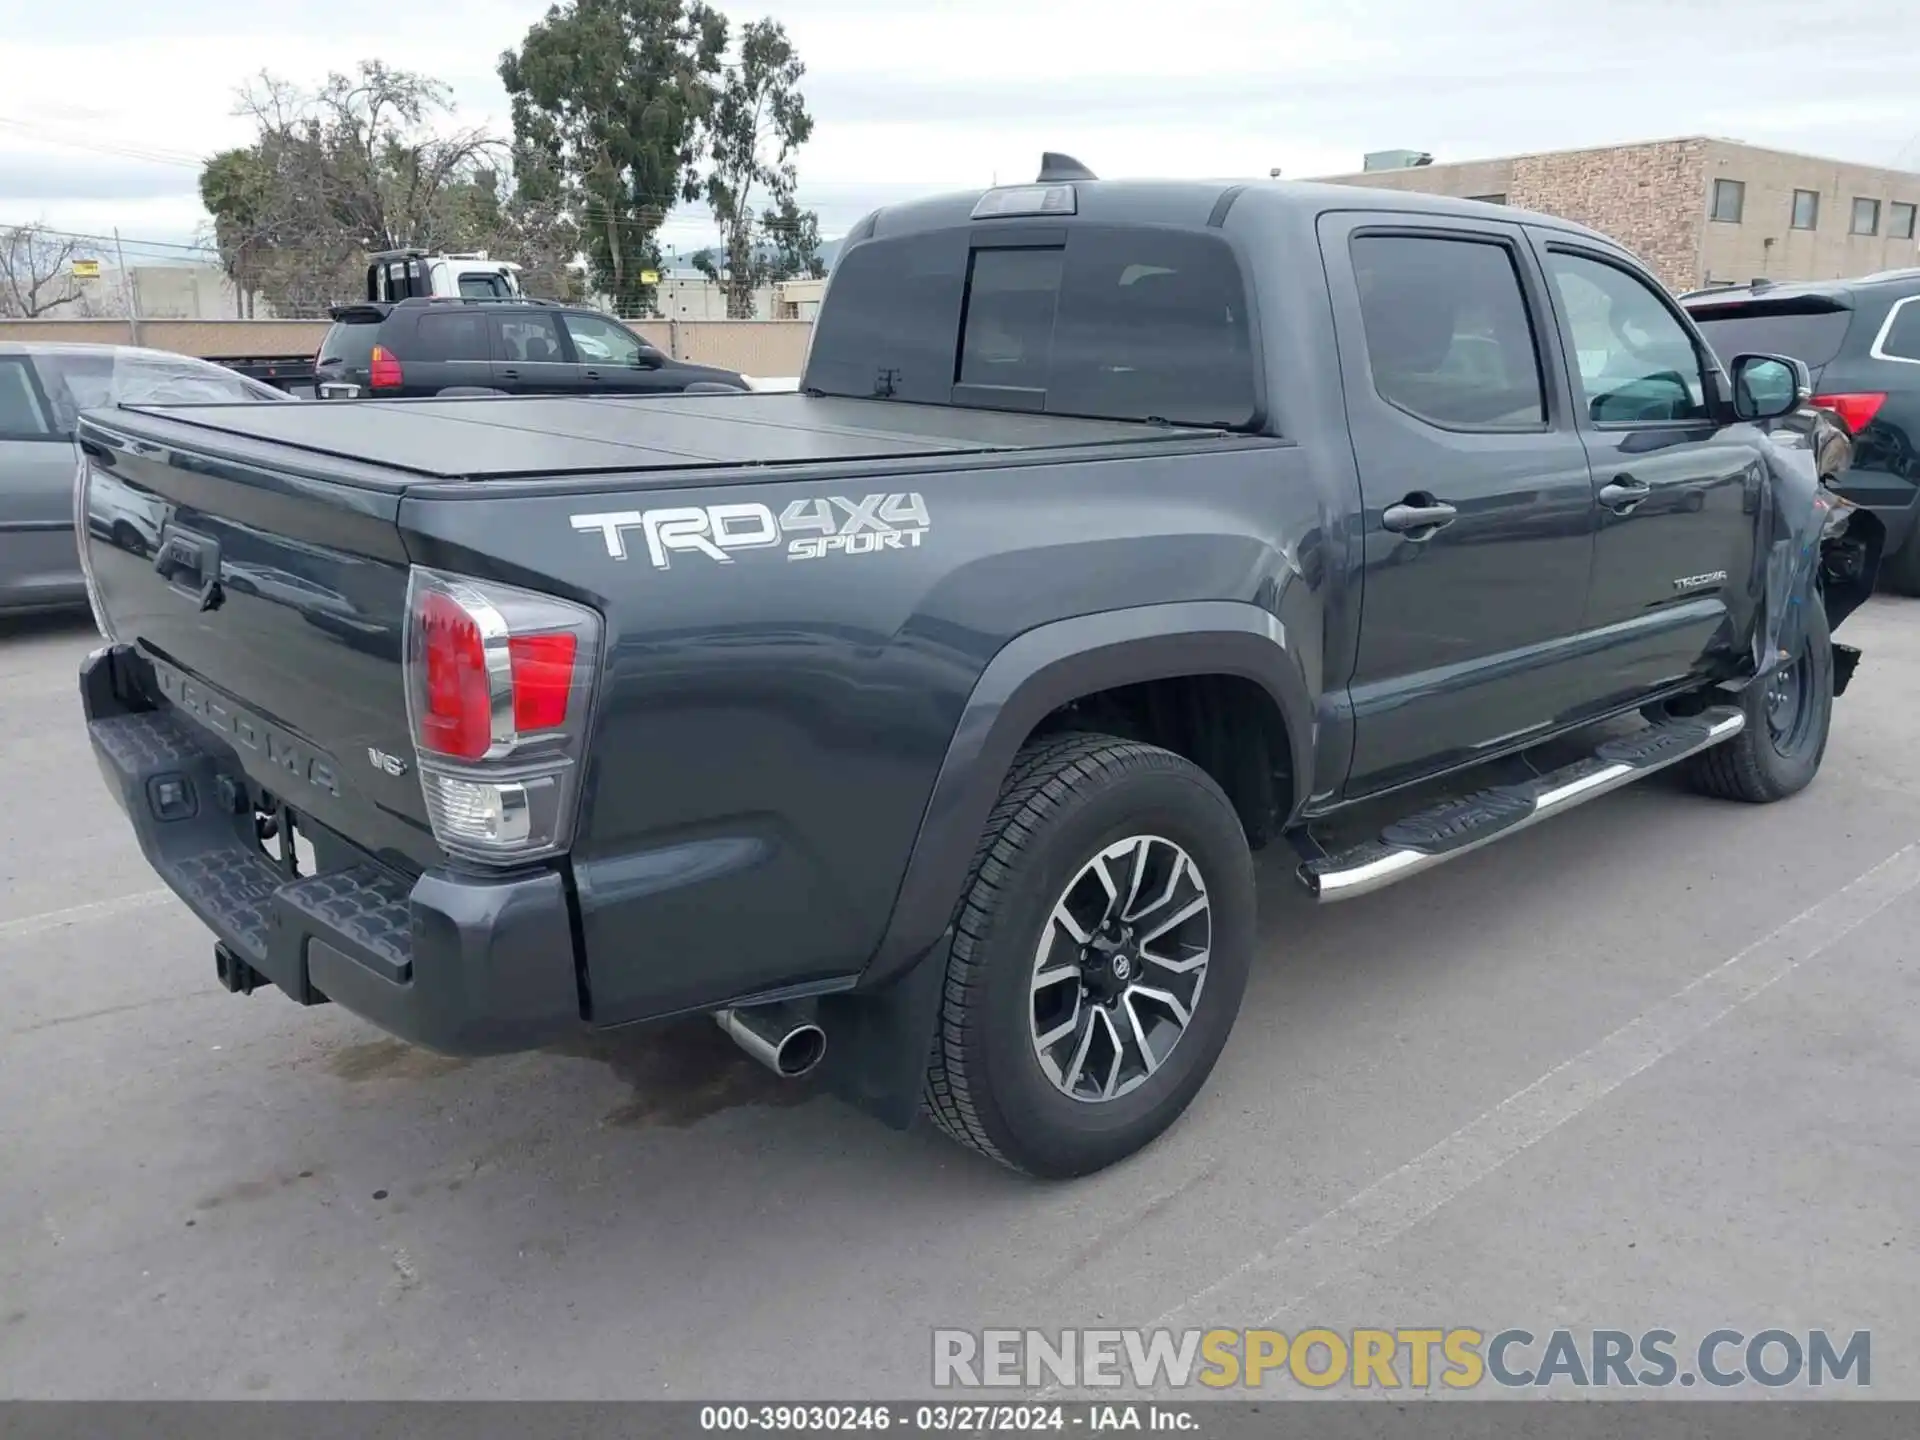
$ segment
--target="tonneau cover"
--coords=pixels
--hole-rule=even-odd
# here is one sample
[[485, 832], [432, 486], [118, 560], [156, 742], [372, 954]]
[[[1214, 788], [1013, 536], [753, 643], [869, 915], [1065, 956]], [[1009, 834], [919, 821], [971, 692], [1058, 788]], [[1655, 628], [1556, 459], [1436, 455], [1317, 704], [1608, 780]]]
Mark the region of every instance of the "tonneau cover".
[[136, 413], [245, 441], [274, 443], [329, 457], [440, 479], [476, 479], [717, 466], [801, 464], [1110, 444], [1196, 435], [1195, 429], [786, 393], [625, 398], [539, 396], [127, 407]]

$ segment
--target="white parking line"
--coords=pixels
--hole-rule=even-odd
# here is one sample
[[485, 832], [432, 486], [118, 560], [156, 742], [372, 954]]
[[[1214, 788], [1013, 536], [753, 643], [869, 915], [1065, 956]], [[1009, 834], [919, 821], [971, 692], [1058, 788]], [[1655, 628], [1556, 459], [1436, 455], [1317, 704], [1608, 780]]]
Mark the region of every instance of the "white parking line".
[[57, 910], [0, 922], [0, 942], [151, 907], [171, 898], [171, 891], [159, 888], [105, 900], [90, 902]]
[[1149, 1328], [1244, 1323], [1228, 1316], [1259, 1304], [1263, 1325], [1291, 1311], [1319, 1289], [1354, 1272], [1367, 1256], [1391, 1243], [1517, 1156], [1846, 936], [1920, 884], [1920, 845], [1909, 845], [1608, 1035], [1455, 1131], [1420, 1155], [1150, 1321]]

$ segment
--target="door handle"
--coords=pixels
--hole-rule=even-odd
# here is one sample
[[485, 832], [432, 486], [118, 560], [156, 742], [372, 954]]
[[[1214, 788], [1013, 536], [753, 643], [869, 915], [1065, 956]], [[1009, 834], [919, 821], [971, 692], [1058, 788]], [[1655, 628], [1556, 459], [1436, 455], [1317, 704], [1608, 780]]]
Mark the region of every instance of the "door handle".
[[507, 368], [500, 372], [501, 378], [512, 380], [516, 380], [520, 378], [520, 371], [516, 368]]
[[1623, 516], [1651, 496], [1651, 487], [1624, 473], [1600, 488], [1598, 495], [1599, 502]]
[[602, 378], [601, 372], [596, 369], [588, 369], [584, 371], [584, 378], [588, 380], [597, 381]]
[[1423, 541], [1455, 519], [1458, 514], [1456, 507], [1426, 495], [1412, 494], [1401, 502], [1386, 508], [1382, 515], [1382, 526], [1389, 531], [1406, 535], [1413, 542]]

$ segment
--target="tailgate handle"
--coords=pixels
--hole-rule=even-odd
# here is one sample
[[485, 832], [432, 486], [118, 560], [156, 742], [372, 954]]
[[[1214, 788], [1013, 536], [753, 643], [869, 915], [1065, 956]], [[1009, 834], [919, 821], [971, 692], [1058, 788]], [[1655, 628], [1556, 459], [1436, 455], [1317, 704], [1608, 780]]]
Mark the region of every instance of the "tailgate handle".
[[215, 540], [170, 525], [164, 532], [153, 561], [154, 568], [172, 589], [196, 601], [199, 610], [203, 612], [215, 609], [222, 603], [224, 596], [220, 580], [221, 570], [219, 547]]

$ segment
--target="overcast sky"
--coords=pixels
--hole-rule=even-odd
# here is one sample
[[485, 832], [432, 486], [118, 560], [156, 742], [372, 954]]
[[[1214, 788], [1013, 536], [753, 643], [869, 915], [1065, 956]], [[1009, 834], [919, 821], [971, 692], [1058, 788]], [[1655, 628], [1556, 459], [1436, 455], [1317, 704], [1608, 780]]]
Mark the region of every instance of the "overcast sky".
[[[1363, 151], [1399, 146], [1431, 151], [1439, 161], [1703, 133], [1861, 162], [1920, 168], [1920, 7], [1911, 0], [1853, 0], [1839, 8], [1772, 0], [1192, 0], [1150, 5], [1104, 0], [773, 0], [726, 9], [737, 23], [769, 12], [786, 25], [810, 71], [804, 88], [818, 125], [799, 161], [803, 202], [820, 210], [825, 234], [838, 234], [874, 204], [930, 190], [1030, 178], [1043, 148], [1066, 149], [1103, 175], [1302, 176], [1358, 170]], [[370, 0], [245, 4], [233, 0], [0, 0], [0, 220], [175, 243], [193, 238], [205, 221], [194, 194], [198, 157], [250, 137], [232, 113], [233, 91], [262, 68], [306, 86], [365, 57], [435, 74], [454, 88], [458, 122], [509, 129], [495, 63], [547, 7], [538, 0], [470, 0], [461, 6]], [[669, 242], [703, 244], [710, 230], [694, 206], [668, 220]]]

